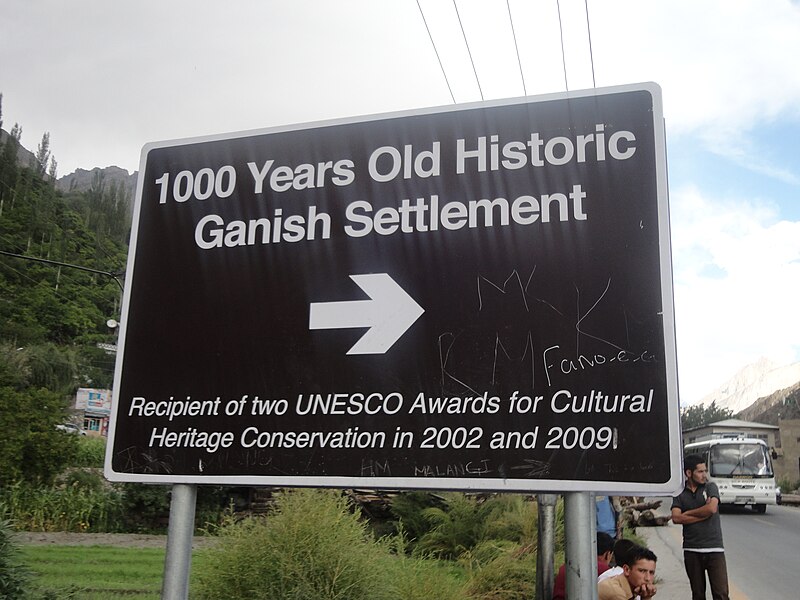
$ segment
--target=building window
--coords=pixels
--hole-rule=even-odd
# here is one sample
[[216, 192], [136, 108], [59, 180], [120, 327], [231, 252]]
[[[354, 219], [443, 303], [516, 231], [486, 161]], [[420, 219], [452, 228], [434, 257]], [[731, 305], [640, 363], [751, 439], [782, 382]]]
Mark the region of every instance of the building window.
[[84, 427], [87, 431], [100, 432], [101, 430], [102, 420], [98, 418], [89, 417], [85, 417], [84, 422]]

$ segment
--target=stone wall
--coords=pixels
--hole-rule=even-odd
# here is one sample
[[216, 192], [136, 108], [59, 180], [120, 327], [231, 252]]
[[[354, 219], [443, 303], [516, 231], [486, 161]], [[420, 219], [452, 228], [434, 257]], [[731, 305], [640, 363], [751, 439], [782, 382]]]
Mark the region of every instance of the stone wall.
[[[774, 460], [774, 466], [776, 478], [787, 478], [793, 482], [800, 481], [800, 419], [778, 420], [781, 443], [780, 452], [780, 456]], [[791, 490], [783, 490], [788, 493]]]

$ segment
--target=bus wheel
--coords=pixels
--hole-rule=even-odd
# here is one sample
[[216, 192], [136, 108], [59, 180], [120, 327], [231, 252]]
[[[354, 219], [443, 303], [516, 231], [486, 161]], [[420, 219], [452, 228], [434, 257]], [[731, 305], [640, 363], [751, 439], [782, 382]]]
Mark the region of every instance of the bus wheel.
[[753, 507], [754, 512], [761, 514], [767, 513], [766, 512], [766, 504], [754, 504]]

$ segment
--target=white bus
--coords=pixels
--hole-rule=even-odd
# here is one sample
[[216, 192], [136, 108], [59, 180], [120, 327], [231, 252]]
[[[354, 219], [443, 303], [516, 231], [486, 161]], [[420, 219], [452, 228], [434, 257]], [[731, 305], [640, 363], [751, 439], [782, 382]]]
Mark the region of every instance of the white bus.
[[720, 494], [720, 504], [749, 505], [758, 513], [765, 513], [767, 504], [777, 504], [776, 495], [776, 485], [769, 448], [762, 439], [739, 437], [741, 438], [724, 438], [702, 441], [689, 444], [684, 447], [684, 455], [697, 454], [705, 458], [705, 463], [709, 471], [709, 480], [717, 484]]

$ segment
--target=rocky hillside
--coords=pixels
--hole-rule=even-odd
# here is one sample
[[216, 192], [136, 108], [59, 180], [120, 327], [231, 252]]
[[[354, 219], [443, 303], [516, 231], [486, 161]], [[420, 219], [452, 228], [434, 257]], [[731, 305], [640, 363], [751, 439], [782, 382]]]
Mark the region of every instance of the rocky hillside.
[[131, 174], [126, 170], [116, 166], [110, 166], [103, 168], [96, 167], [90, 170], [78, 169], [74, 172], [70, 174], [59, 178], [56, 183], [56, 188], [64, 192], [75, 191], [84, 191], [89, 190], [92, 186], [93, 182], [98, 175], [102, 176], [106, 186], [115, 183], [127, 192], [128, 197], [132, 199], [135, 193], [138, 171]]
[[778, 425], [778, 419], [800, 419], [800, 380], [793, 385], [780, 390], [760, 399], [736, 415], [735, 418], [750, 421]]
[[717, 407], [730, 409], [734, 414], [742, 412], [761, 398], [765, 398], [781, 390], [787, 389], [800, 382], [800, 362], [787, 365], [780, 365], [763, 357], [756, 362], [743, 368], [713, 392], [702, 399], [699, 403], [705, 406], [710, 406], [712, 402], [716, 402]]
[[29, 167], [34, 164], [36, 161], [35, 155], [10, 136], [4, 129], [0, 129], [0, 145], [4, 145], [8, 141], [17, 145], [17, 165], [21, 167]]

